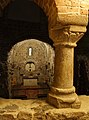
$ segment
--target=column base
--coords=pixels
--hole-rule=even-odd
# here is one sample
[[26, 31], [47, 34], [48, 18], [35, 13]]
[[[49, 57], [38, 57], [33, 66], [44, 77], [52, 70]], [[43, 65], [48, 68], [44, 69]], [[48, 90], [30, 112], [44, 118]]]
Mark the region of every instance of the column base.
[[[63, 89], [59, 89], [59, 92], [61, 93], [58, 93], [58, 89], [56, 88], [53, 88], [52, 86], [52, 91], [49, 93], [47, 99], [48, 103], [56, 107], [57, 108], [76, 108], [76, 109], [80, 108], [81, 104], [81, 103], [78, 98], [77, 94], [73, 92], [72, 89], [73, 91], [73, 88], [71, 89], [66, 90], [68, 89], [64, 89], [64, 93], [63, 94]], [[53, 89], [54, 89], [56, 90], [54, 92]], [[72, 91], [71, 94], [70, 91]], [[56, 95], [55, 93], [56, 91]]]

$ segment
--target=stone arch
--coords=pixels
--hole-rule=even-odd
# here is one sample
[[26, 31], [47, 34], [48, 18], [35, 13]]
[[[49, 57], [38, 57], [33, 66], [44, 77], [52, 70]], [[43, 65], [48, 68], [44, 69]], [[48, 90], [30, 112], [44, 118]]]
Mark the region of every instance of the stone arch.
[[[28, 86], [30, 91], [30, 87], [33, 87], [32, 90], [36, 91], [38, 89], [33, 89], [36, 88], [40, 86], [42, 90], [44, 86], [46, 89], [47, 87], [47, 93], [45, 93], [45, 91], [41, 94], [45, 95], [48, 93], [49, 87], [49, 85], [51, 85], [53, 81], [54, 75], [54, 59], [55, 55], [53, 47], [50, 45], [46, 43], [36, 39], [27, 39], [20, 42], [18, 42], [13, 46], [12, 47], [8, 53], [7, 62], [7, 70], [8, 76], [7, 81], [8, 79], [8, 84], [9, 98], [17, 97], [17, 96], [21, 95], [21, 91], [17, 91], [19, 92], [19, 95], [16, 94], [16, 90], [14, 88], [18, 89], [16, 88], [19, 86], [22, 90], [21, 86], [26, 87], [24, 86]], [[33, 48], [33, 52], [32, 56], [29, 56], [29, 47]], [[33, 82], [35, 79], [36, 81], [28, 85], [24, 84], [24, 81], [26, 84], [26, 80], [30, 82], [31, 79], [31, 82], [33, 78]], [[38, 93], [35, 97], [32, 96], [28, 98], [34, 98], [39, 96], [39, 94]], [[23, 93], [24, 95], [28, 96], [28, 95]], [[25, 92], [24, 88], [23, 89]], [[34, 87], [32, 86], [34, 85]], [[43, 87], [42, 86], [43, 84]], [[14, 92], [11, 92], [12, 91]]]
[[[48, 19], [49, 35], [52, 40], [53, 38], [51, 31], [54, 30], [54, 31], [57, 30], [62, 29], [63, 31], [63, 28], [69, 25], [85, 26], [86, 27], [88, 23], [88, 14], [89, 4], [88, 0], [79, 0], [81, 1], [77, 0], [76, 1], [72, 0], [71, 1], [69, 0], [62, 0], [64, 1], [58, 0], [33, 0], [38, 6], [42, 8], [46, 15], [47, 17], [48, 15]], [[15, 1], [13, 0], [3, 0], [1, 1], [0, 2], [0, 8], [3, 10], [9, 3]], [[86, 31], [85, 29], [84, 32]]]
[[57, 17], [58, 13], [56, 0], [34, 0], [35, 3], [39, 5], [37, 6], [40, 6], [43, 10], [45, 13], [47, 17], [48, 15], [48, 22], [49, 28], [55, 26], [56, 26], [57, 22]]
[[[56, 6], [58, 2], [55, 1], [57, 0], [33, 0], [38, 6], [42, 8], [46, 15], [47, 17], [48, 15], [48, 21], [49, 25], [48, 23], [49, 27], [55, 26], [57, 21], [57, 12], [58, 14], [57, 6]], [[15, 1], [13, 0], [2, 0], [4, 1], [0, 1], [0, 8], [3, 10], [9, 3]]]
[[[89, 3], [88, 0], [75, 0], [77, 1], [71, 0], [72, 1], [68, 0], [62, 0], [64, 1], [58, 0], [30, 0], [33, 1], [41, 8], [42, 8], [42, 9], [48, 18], [49, 35], [51, 39], [52, 39], [54, 43], [55, 42], [54, 39], [55, 39], [53, 33], [54, 32], [56, 38], [56, 36], [60, 37], [59, 36], [57, 33], [61, 28], [62, 32], [64, 28], [65, 29], [68, 25], [68, 28], [72, 26], [69, 25], [79, 26], [83, 26], [83, 29], [85, 26], [85, 29], [80, 30], [80, 29], [77, 30], [81, 32], [82, 30], [84, 34], [84, 32], [86, 32], [86, 27], [88, 23], [88, 17], [89, 13], [88, 11], [89, 7]], [[16, 1], [14, 0], [4, 0], [0, 1], [0, 9], [2, 9], [2, 10], [11, 2]], [[75, 28], [75, 27], [71, 29], [71, 31], [76, 32], [78, 31], [74, 30], [72, 30], [77, 28]]]

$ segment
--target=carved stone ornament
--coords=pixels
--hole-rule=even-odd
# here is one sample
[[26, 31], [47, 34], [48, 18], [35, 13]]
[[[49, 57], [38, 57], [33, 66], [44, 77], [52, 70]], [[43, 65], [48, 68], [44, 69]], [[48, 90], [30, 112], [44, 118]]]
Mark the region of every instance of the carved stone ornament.
[[61, 45], [71, 47], [76, 47], [76, 42], [80, 40], [83, 36], [86, 31], [86, 26], [81, 26], [71, 25], [67, 25], [69, 26], [64, 26], [57, 28], [52, 28], [49, 30], [49, 34], [50, 38], [54, 41], [54, 46], [59, 45]]

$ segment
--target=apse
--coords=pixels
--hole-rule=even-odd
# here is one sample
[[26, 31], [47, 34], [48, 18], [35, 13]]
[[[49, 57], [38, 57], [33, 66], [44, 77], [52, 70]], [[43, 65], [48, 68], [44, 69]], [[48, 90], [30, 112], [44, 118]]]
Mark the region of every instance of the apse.
[[44, 42], [34, 39], [29, 39], [27, 40], [26, 40], [19, 42], [13, 46], [8, 54], [7, 64], [8, 72], [8, 85], [9, 97], [12, 98], [17, 98], [26, 99], [33, 98], [46, 97], [51, 85], [53, 81], [54, 75], [54, 58], [55, 56], [53, 47], [50, 45]]

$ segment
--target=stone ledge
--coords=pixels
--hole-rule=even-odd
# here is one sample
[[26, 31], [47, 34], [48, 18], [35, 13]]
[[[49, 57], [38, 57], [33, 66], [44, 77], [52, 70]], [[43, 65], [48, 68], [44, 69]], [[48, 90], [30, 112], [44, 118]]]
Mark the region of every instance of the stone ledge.
[[80, 109], [73, 109], [69, 108], [61, 109], [54, 108], [54, 107], [49, 105], [49, 104], [44, 101], [46, 100], [35, 100], [37, 99], [33, 100], [32, 99], [30, 100], [23, 100], [11, 99], [13, 100], [9, 99], [2, 99], [1, 97], [0, 102], [0, 120], [89, 120], [89, 96], [85, 96], [86, 95], [82, 96], [79, 96], [79, 98], [82, 104]]

